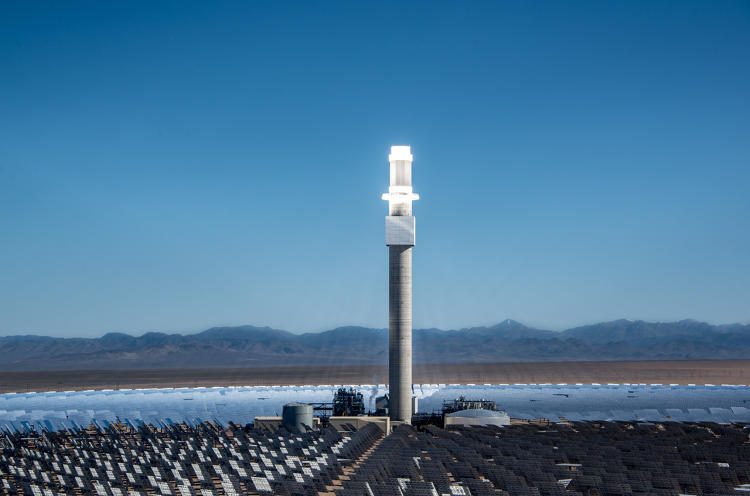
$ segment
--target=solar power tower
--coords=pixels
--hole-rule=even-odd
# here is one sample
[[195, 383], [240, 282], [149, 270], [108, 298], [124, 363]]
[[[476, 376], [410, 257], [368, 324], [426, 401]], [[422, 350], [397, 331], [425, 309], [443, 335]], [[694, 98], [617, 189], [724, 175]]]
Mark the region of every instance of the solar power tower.
[[385, 217], [386, 244], [389, 248], [389, 415], [391, 419], [411, 423], [412, 414], [412, 249], [415, 244], [415, 218], [412, 214], [412, 202], [420, 197], [412, 191], [412, 165], [413, 157], [409, 146], [392, 146], [389, 157], [390, 167], [390, 184], [388, 193], [381, 195], [389, 203], [389, 215]]

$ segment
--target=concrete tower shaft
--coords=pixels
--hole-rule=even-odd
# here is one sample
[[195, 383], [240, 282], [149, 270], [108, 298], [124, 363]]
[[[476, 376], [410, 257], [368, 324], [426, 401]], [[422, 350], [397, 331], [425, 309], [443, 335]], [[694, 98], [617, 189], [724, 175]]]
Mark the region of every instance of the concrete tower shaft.
[[412, 246], [392, 245], [389, 249], [389, 401], [389, 415], [392, 420], [411, 422], [412, 410], [411, 400], [412, 396]]
[[389, 413], [391, 419], [411, 423], [412, 411], [412, 248], [415, 244], [415, 219], [412, 215], [412, 201], [420, 198], [412, 191], [411, 174], [413, 157], [409, 146], [393, 146], [389, 155], [390, 169], [390, 181], [389, 192], [381, 197], [389, 202], [389, 214], [386, 218], [386, 243], [389, 247], [389, 394], [390, 398]]

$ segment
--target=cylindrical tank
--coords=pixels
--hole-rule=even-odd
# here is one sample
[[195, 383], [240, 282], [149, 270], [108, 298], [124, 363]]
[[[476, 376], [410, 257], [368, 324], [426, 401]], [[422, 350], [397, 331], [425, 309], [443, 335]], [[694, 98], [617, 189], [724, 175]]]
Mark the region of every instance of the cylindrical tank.
[[297, 403], [291, 403], [283, 406], [282, 425], [288, 430], [292, 432], [306, 432], [305, 426], [312, 427], [313, 423], [313, 408], [311, 404]]

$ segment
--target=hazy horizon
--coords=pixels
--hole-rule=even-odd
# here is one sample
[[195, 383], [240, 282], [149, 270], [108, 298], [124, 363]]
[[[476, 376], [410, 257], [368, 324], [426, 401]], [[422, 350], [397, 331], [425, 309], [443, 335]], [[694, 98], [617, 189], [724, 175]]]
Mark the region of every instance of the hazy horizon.
[[0, 4], [0, 227], [0, 335], [28, 332], [54, 336], [98, 336], [108, 332], [197, 331], [217, 325], [267, 324], [275, 328], [325, 330], [347, 322], [381, 329], [388, 325], [388, 252], [384, 242], [389, 146], [411, 145], [414, 158], [416, 237], [413, 267], [415, 327], [450, 329], [497, 322], [507, 315], [532, 327], [557, 330], [630, 316], [649, 321], [701, 320], [713, 323], [747, 322], [750, 282], [750, 160], [746, 143], [750, 134], [750, 8], [748, 2], [519, 2], [401, 4], [311, 3], [29, 3]]
[[[345, 324], [317, 329], [298, 330], [294, 329], [286, 329], [269, 325], [244, 323], [240, 324], [214, 325], [197, 329], [185, 329], [181, 330], [167, 329], [153, 329], [136, 331], [120, 330], [113, 330], [85, 335], [74, 335], [58, 336], [44, 332], [21, 332], [0, 334], [0, 337], [23, 336], [34, 336], [72, 338], [99, 338], [109, 334], [125, 334], [135, 337], [140, 337], [146, 334], [153, 333], [174, 334], [186, 336], [200, 333], [215, 328], [228, 328], [247, 327], [266, 328], [281, 331], [285, 331], [297, 335], [309, 333], [319, 333], [341, 328], [358, 327], [372, 329], [387, 330], [387, 326], [370, 326], [359, 324]], [[700, 319], [656, 320], [620, 318], [604, 321], [588, 321], [576, 325], [564, 327], [543, 327], [534, 325], [514, 319], [503, 319], [495, 322], [461, 326], [453, 328], [443, 328], [414, 325], [414, 330], [433, 329], [444, 331], [452, 331], [473, 328], [492, 327], [511, 320], [529, 328], [557, 332], [562, 332], [569, 329], [622, 320], [633, 322], [640, 321], [650, 323], [670, 323], [685, 320], [700, 322], [715, 326], [739, 324], [748, 325], [750, 319], [736, 322], [712, 322]]]

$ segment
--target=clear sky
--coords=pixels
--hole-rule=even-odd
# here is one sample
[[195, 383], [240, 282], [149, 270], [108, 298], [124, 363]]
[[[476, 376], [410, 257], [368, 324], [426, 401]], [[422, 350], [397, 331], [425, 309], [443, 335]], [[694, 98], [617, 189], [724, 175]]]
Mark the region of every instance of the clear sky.
[[346, 324], [387, 327], [387, 249], [384, 242], [389, 145], [408, 144], [413, 149], [417, 245], [414, 252], [414, 326], [449, 328], [495, 323], [508, 317], [551, 330], [616, 318], [659, 320], [693, 318], [719, 324], [750, 319], [750, 1], [627, 1], [600, 2], [89, 2], [0, 2], [0, 334], [34, 333], [61, 336], [96, 336], [108, 332], [192, 332], [216, 325], [256, 324], [297, 331], [320, 330]]

